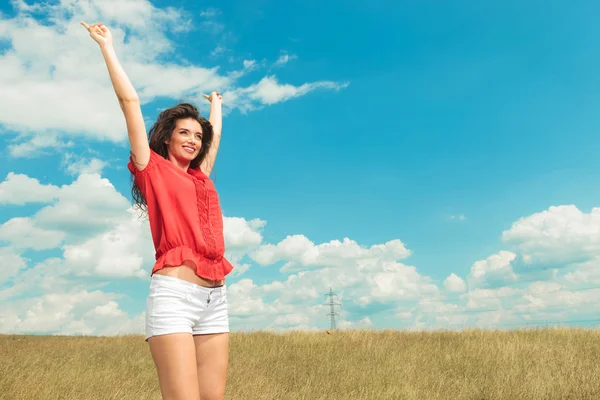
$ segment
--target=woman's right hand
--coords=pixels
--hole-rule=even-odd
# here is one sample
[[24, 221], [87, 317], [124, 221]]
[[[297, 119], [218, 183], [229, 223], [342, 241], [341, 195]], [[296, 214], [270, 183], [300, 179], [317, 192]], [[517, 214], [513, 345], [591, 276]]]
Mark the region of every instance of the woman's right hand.
[[84, 22], [80, 22], [82, 26], [87, 29], [93, 39], [101, 46], [112, 45], [112, 35], [109, 29], [101, 23], [97, 23], [89, 25]]

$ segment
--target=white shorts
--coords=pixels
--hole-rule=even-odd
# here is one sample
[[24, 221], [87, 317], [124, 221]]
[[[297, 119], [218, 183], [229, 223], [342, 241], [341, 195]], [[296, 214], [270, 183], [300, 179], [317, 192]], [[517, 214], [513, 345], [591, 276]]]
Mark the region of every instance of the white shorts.
[[226, 293], [226, 286], [211, 288], [205, 287], [173, 277], [155, 274], [152, 277], [146, 305], [146, 341], [153, 336], [175, 333], [190, 333], [194, 335], [222, 333], [229, 331], [228, 307]]

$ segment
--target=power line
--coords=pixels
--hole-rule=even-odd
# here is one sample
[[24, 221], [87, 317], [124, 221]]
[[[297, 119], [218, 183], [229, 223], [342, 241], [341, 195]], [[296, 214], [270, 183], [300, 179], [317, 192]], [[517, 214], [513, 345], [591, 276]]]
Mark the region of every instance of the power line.
[[[545, 326], [559, 324], [569, 325], [579, 323], [587, 323], [600, 322], [600, 318], [593, 318], [598, 310], [588, 310], [593, 300], [579, 302], [575, 305], [564, 300], [566, 304], [555, 304], [561, 300], [551, 297], [550, 304], [546, 305], [533, 303], [526, 296], [547, 300], [548, 295], [555, 293], [576, 293], [580, 292], [593, 293], [600, 289], [598, 285], [570, 289], [563, 287], [551, 290], [524, 291], [530, 287], [512, 288], [521, 292], [495, 295], [493, 289], [482, 289], [490, 292], [490, 296], [477, 296], [475, 291], [457, 294], [462, 298], [452, 298], [442, 297], [438, 299], [421, 301], [414, 299], [410, 300], [413, 304], [405, 310], [415, 313], [418, 320], [422, 315], [426, 318], [437, 318], [445, 316], [459, 316], [463, 315], [469, 319], [485, 313], [502, 312], [509, 312], [511, 321], [498, 321], [490, 323], [490, 327], [500, 328], [514, 326]], [[521, 302], [506, 308], [501, 302], [499, 306], [504, 308], [483, 307], [466, 309], [466, 305], [455, 304], [470, 301], [478, 301], [485, 302], [519, 297], [530, 302], [525, 303]], [[438, 303], [444, 309], [432, 310], [421, 310], [422, 305]], [[555, 318], [567, 312], [575, 314], [560, 320], [543, 320], [542, 318]], [[461, 325], [466, 326], [471, 324], [465, 321], [445, 321], [451, 326]], [[459, 309], [446, 309], [447, 305], [459, 307]], [[373, 314], [379, 314], [388, 310], [384, 309]], [[584, 318], [589, 315], [588, 319], [576, 319], [577, 317]], [[531, 321], [531, 319], [538, 319], [538, 321]], [[437, 321], [434, 325], [438, 324], [442, 321]], [[456, 303], [447, 303], [452, 300]], [[535, 280], [539, 282], [548, 283], [543, 281]], [[521, 320], [515, 322], [515, 318]], [[559, 284], [558, 282], [549, 282]]]
[[[535, 292], [525, 292], [506, 294], [493, 295], [494, 292], [498, 292], [499, 289], [509, 288], [516, 291], [523, 291], [529, 288], [531, 286], [519, 287], [515, 287], [511, 285], [507, 285], [494, 289], [478, 288], [467, 292], [459, 293], [453, 296], [445, 296], [438, 299], [417, 301], [419, 300], [405, 300], [405, 302], [412, 301], [416, 301], [420, 304], [430, 304], [445, 301], [460, 301], [472, 299], [475, 300], [491, 300], [501, 298], [509, 298], [522, 296], [526, 294], [537, 295], [542, 295], [561, 292], [573, 292], [586, 291], [596, 289], [600, 289], [600, 285], [591, 286], [575, 289], [569, 289], [564, 287], [554, 290]], [[561, 285], [561, 283], [536, 280], [530, 282], [550, 283]], [[487, 293], [485, 292], [492, 293], [492, 296], [488, 297], [482, 296], [478, 296], [478, 293]]]
[[[530, 326], [531, 327], [546, 327], [552, 325], [557, 325], [572, 326], [573, 324], [584, 323], [600, 322], [600, 318], [591, 318], [587, 319], [567, 319], [547, 321], [528, 322], [524, 321], [509, 321], [489, 324], [490, 327], [499, 328], [517, 328]], [[465, 323], [450, 323], [450, 325], [461, 325], [465, 328]], [[468, 325], [471, 328], [476, 328], [477, 326]]]
[[336, 321], [335, 319], [337, 315], [339, 318], [339, 313], [335, 312], [335, 307], [336, 305], [341, 307], [341, 303], [338, 303], [334, 301], [334, 297], [337, 298], [338, 296], [334, 293], [333, 292], [331, 287], [330, 286], [330, 290], [325, 296], [325, 297], [329, 297], [329, 302], [324, 305], [329, 305], [330, 309], [330, 313], [325, 314], [330, 317], [330, 322], [332, 331], [336, 329]]
[[543, 322], [545, 323], [525, 323], [525, 325], [536, 325], [541, 326], [550, 324], [571, 323], [583, 323], [596, 322], [600, 321], [600, 318], [593, 318], [595, 319], [590, 319], [570, 320], [548, 321]]
[[[549, 294], [561, 292], [580, 292], [600, 289], [598, 286], [593, 286], [576, 289], [567, 289], [561, 288], [557, 290], [546, 291], [538, 293], [522, 293], [506, 295], [499, 295], [488, 297], [467, 297], [463, 299], [456, 299], [454, 300], [465, 301], [471, 300], [478, 301], [493, 301], [497, 299], [505, 299], [523, 296], [527, 294], [540, 297]], [[423, 313], [450, 313], [457, 312], [470, 313], [494, 311], [506, 311], [506, 309], [489, 309], [479, 309], [457, 310], [440, 310], [420, 311]], [[441, 299], [434, 301], [424, 301], [416, 303], [419, 305], [425, 304], [442, 303], [449, 300], [447, 299]], [[530, 305], [528, 304], [518, 304], [515, 306], [524, 305]], [[572, 307], [572, 305], [566, 305], [563, 307]], [[544, 309], [540, 309], [539, 311], [544, 311]]]
[[[550, 272], [557, 270], [565, 269], [565, 267], [544, 267], [540, 268], [528, 268], [526, 272], [519, 274], [517, 280], [510, 282], [506, 282], [499, 288], [511, 288], [517, 290], [528, 288], [526, 287], [517, 287], [520, 285], [526, 283], [552, 283], [562, 285], [561, 283], [547, 280], [542, 280], [536, 276], [524, 278], [531, 274], [542, 270]], [[453, 298], [460, 299], [461, 296], [476, 291], [490, 290], [491, 291], [496, 289], [482, 288], [476, 288], [465, 293], [458, 293], [446, 296], [447, 301]], [[423, 304], [432, 302], [436, 302], [436, 300], [427, 300], [420, 302]], [[438, 281], [433, 283], [439, 287], [443, 285], [443, 282]], [[593, 287], [600, 288], [600, 284]], [[576, 291], [575, 289], [570, 291]], [[423, 294], [427, 296], [427, 293]]]

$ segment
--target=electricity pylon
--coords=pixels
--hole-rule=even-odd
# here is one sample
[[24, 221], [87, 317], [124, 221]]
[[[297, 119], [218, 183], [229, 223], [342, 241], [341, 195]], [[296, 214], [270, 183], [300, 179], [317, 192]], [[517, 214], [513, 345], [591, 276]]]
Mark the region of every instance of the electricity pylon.
[[332, 289], [330, 286], [330, 291], [324, 296], [329, 297], [329, 302], [324, 305], [329, 305], [330, 309], [330, 313], [325, 314], [330, 317], [331, 328], [330, 328], [332, 331], [336, 329], [336, 321], [335, 319], [337, 315], [339, 318], [339, 313], [335, 312], [335, 307], [336, 305], [341, 307], [341, 303], [338, 303], [334, 301], [334, 297], [339, 297], [334, 293], [333, 293]]

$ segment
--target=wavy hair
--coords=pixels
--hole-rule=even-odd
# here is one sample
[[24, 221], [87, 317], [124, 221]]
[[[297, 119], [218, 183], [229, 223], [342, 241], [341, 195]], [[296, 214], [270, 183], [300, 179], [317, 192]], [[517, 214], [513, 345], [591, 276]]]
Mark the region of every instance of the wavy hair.
[[[193, 105], [189, 103], [182, 103], [173, 107], [163, 110], [159, 115], [156, 121], [148, 133], [149, 148], [164, 158], [168, 160], [168, 146], [165, 142], [170, 139], [176, 127], [177, 120], [191, 118], [199, 122], [202, 128], [202, 145], [199, 153], [191, 162], [189, 168], [198, 169], [206, 157], [213, 141], [213, 128], [210, 122], [205, 118], [201, 116], [197, 108]], [[142, 212], [147, 212], [147, 203], [142, 193], [132, 177], [132, 197], [135, 207], [139, 208]]]

